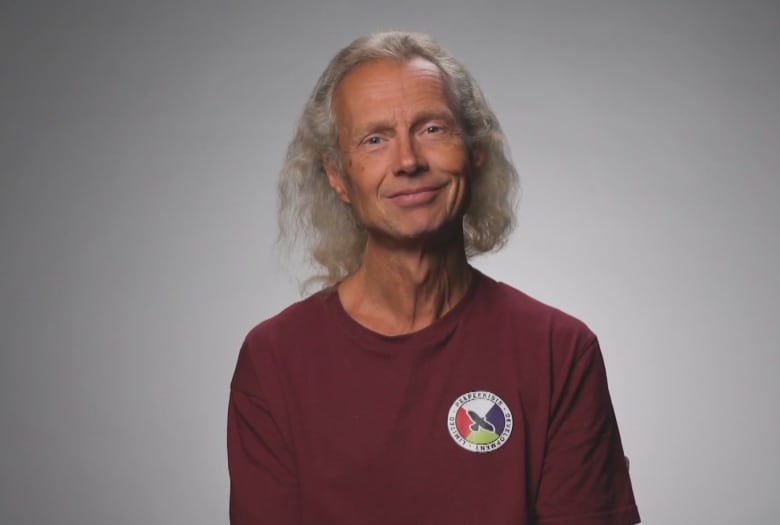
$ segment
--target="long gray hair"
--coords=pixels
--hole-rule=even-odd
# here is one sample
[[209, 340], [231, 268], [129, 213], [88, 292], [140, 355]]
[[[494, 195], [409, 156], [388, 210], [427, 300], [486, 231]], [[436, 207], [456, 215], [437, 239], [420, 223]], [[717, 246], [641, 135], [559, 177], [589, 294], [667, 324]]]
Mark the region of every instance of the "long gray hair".
[[301, 243], [310, 262], [322, 272], [311, 279], [331, 286], [357, 269], [361, 265], [367, 236], [366, 230], [357, 220], [350, 205], [341, 201], [330, 186], [324, 169], [323, 157], [339, 162], [337, 127], [332, 104], [333, 94], [340, 80], [353, 68], [360, 64], [385, 58], [404, 60], [420, 57], [435, 64], [441, 73], [469, 148], [479, 147], [485, 159], [472, 176], [470, 202], [463, 218], [463, 226], [466, 254], [471, 256], [503, 247], [514, 225], [514, 208], [519, 186], [517, 173], [509, 158], [504, 136], [497, 119], [485, 100], [477, 83], [462, 65], [427, 35], [417, 33], [385, 32], [359, 38], [343, 49], [332, 59], [320, 77], [303, 111], [295, 136], [289, 146], [279, 182], [280, 206], [279, 210], [280, 240], [290, 248]]

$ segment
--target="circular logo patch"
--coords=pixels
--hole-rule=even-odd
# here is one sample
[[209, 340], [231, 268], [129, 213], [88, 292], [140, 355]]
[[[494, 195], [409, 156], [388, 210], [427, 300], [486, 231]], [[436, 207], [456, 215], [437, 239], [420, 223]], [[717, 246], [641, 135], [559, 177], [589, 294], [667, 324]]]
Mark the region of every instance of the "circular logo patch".
[[491, 392], [483, 391], [473, 391], [461, 395], [452, 405], [449, 412], [447, 424], [450, 434], [456, 443], [463, 448], [473, 452], [482, 453], [493, 452], [505, 444], [511, 434], [513, 422], [512, 415], [507, 406], [501, 398]]

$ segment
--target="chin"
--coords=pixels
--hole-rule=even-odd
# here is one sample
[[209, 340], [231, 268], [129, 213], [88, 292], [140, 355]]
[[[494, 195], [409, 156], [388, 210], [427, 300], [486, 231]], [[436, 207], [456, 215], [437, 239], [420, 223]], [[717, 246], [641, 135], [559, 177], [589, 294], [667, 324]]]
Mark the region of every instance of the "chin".
[[397, 237], [401, 242], [418, 243], [448, 244], [456, 241], [459, 237], [458, 233], [459, 231], [452, 222], [451, 224], [441, 224], [421, 226], [414, 228], [410, 228], [404, 231], [399, 231]]

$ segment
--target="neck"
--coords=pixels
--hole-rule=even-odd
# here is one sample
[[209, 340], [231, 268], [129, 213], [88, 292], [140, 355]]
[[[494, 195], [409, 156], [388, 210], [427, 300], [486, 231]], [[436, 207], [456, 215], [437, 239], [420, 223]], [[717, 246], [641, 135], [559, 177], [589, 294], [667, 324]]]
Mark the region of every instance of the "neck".
[[387, 247], [373, 239], [369, 238], [361, 267], [339, 284], [339, 297], [347, 313], [359, 323], [376, 332], [386, 335], [399, 335], [420, 330], [431, 324], [445, 314], [459, 302], [468, 290], [472, 277], [472, 271], [466, 259], [462, 233], [448, 242], [433, 247], [429, 246], [410, 248]]

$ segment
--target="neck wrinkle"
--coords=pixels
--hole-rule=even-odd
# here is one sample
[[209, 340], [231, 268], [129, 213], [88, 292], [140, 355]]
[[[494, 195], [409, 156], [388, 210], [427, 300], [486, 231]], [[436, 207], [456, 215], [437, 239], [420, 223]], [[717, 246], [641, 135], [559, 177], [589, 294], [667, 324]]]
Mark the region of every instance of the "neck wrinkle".
[[412, 250], [384, 249], [380, 244], [368, 242], [362, 266], [339, 285], [339, 293], [344, 309], [355, 321], [371, 330], [384, 335], [401, 335], [417, 331], [427, 327], [443, 316], [461, 300], [467, 291], [473, 277], [473, 272], [466, 259], [462, 235], [448, 242], [432, 248]]

